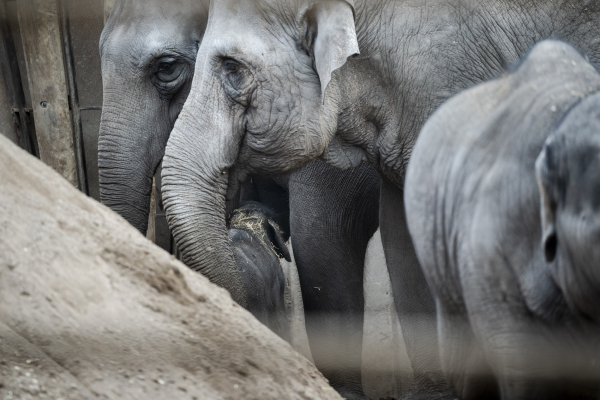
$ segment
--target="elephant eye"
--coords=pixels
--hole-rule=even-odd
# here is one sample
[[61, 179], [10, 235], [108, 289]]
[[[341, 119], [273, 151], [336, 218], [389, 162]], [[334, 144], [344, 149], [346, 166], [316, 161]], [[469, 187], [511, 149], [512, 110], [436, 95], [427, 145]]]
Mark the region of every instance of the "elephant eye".
[[231, 99], [240, 104], [246, 105], [248, 101], [248, 96], [252, 89], [253, 76], [247, 64], [242, 61], [238, 61], [227, 57], [223, 57], [218, 60], [220, 64], [220, 73], [225, 90]]
[[224, 61], [223, 65], [225, 72], [227, 72], [229, 74], [235, 73], [239, 71], [239, 64], [232, 60], [228, 59]]
[[168, 58], [160, 61], [156, 65], [154, 71], [154, 75], [160, 82], [165, 83], [170, 83], [178, 79], [185, 68], [185, 63], [180, 62], [177, 60], [172, 58]]
[[222, 69], [224, 73], [226, 79], [232, 87], [239, 91], [244, 84], [245, 80], [246, 73], [245, 75], [246, 70], [242, 68], [242, 65], [238, 62], [234, 60], [226, 58], [222, 62]]
[[158, 74], [159, 73], [168, 74], [172, 73], [173, 69], [174, 69], [174, 65], [166, 62], [161, 62], [163, 63], [160, 63], [157, 69]]

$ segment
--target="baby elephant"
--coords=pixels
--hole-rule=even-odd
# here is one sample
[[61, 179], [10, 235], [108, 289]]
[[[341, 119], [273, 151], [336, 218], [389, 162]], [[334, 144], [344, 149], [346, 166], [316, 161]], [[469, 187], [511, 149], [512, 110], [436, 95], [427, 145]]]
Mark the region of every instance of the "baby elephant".
[[466, 91], [447, 102], [427, 122], [416, 144], [407, 173], [405, 192], [406, 210], [410, 231], [423, 269], [436, 300], [442, 369], [459, 397], [465, 399], [494, 398], [510, 399], [599, 398], [600, 374], [600, 75], [574, 48], [557, 41], [545, 41], [535, 46], [516, 69], [499, 78]]
[[279, 259], [284, 258], [291, 262], [290, 253], [284, 241], [282, 232], [274, 220], [274, 212], [265, 205], [255, 202], [247, 202], [232, 213], [229, 223], [228, 235], [241, 276], [247, 299], [247, 309], [261, 322], [285, 340], [290, 341], [290, 325], [285, 308], [285, 302], [284, 298], [286, 282]]

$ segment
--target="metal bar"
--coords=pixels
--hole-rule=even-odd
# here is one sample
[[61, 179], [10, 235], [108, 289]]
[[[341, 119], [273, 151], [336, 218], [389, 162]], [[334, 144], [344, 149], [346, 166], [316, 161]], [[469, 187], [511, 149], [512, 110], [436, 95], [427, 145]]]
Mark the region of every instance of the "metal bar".
[[21, 111], [21, 110], [26, 113], [29, 114], [30, 114], [34, 111], [33, 110], [32, 108], [23, 108], [13, 107], [11, 111], [14, 113], [17, 113]]
[[15, 131], [19, 140], [20, 147], [31, 154], [36, 155], [33, 134], [34, 128], [30, 123], [26, 115], [27, 109], [25, 109], [25, 98], [17, 56], [9, 21], [5, 2], [0, 0], [0, 67], [3, 73], [8, 100], [12, 107], [13, 121]]
[[79, 189], [87, 195], [89, 195], [84, 146], [82, 123], [77, 89], [73, 54], [72, 51], [72, 43], [70, 29], [70, 20], [68, 10], [68, 0], [60, 0], [58, 5], [61, 17], [62, 36], [65, 55], [67, 78], [70, 96], [68, 98], [72, 114], [72, 120], [76, 161]]
[[102, 111], [102, 106], [92, 106], [88, 107], [80, 107], [79, 110], [82, 111]]

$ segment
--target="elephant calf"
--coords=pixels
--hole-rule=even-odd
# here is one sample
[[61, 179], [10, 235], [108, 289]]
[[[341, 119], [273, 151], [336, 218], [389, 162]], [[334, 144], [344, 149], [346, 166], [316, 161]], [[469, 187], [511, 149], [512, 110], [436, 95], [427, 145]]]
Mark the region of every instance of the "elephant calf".
[[450, 384], [461, 398], [543, 399], [556, 398], [599, 398], [600, 379], [600, 75], [578, 52], [568, 45], [557, 41], [544, 41], [534, 47], [517, 68], [499, 78], [466, 91], [447, 102], [426, 123], [417, 141], [407, 172], [405, 198], [409, 228], [423, 269], [436, 301], [442, 368]]
[[229, 222], [228, 236], [241, 277], [247, 300], [247, 308], [257, 319], [284, 339], [289, 342], [290, 338], [290, 325], [285, 308], [284, 296], [286, 283], [279, 259], [284, 258], [291, 262], [290, 253], [284, 241], [282, 232], [279, 227], [274, 221], [275, 216], [273, 210], [263, 204], [255, 202], [247, 202], [232, 213]]

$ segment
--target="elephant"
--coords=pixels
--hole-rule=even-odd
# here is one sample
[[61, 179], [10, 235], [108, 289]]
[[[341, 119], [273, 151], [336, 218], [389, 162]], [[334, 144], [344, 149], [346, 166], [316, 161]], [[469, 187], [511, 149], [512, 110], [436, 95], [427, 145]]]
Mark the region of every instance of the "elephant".
[[[285, 240], [292, 234], [295, 260], [297, 265], [306, 315], [306, 327], [312, 355], [316, 365], [329, 380], [332, 386], [342, 393], [356, 393], [363, 398], [360, 374], [364, 301], [363, 292], [363, 273], [365, 254], [369, 240], [378, 227], [380, 177], [372, 167], [363, 166], [347, 171], [340, 171], [316, 159], [304, 168], [291, 174], [251, 176], [242, 184], [222, 215], [223, 219], [233, 214], [233, 210], [245, 201], [257, 201], [272, 209]], [[197, 51], [203, 39], [209, 12], [209, 0], [175, 0], [167, 3], [161, 0], [117, 0], [100, 40], [104, 96], [99, 142], [99, 173], [101, 201], [122, 216], [142, 233], [146, 232], [153, 176], [161, 162], [170, 132], [190, 91]], [[234, 300], [251, 309], [260, 320], [264, 316], [251, 303], [246, 292], [256, 288], [245, 288], [240, 276], [241, 266], [235, 262], [234, 249], [226, 239], [221, 245], [227, 247], [237, 278], [224, 280], [208, 270], [199, 270], [213, 282], [229, 290]], [[213, 206], [198, 199], [197, 205], [208, 209]], [[197, 265], [184, 256], [190, 267], [197, 270]]]
[[421, 265], [433, 291], [436, 303], [442, 366], [446, 376], [460, 399], [499, 398], [506, 399], [597, 398], [600, 394], [600, 366], [594, 361], [600, 352], [600, 285], [598, 244], [600, 227], [598, 192], [600, 157], [600, 74], [574, 48], [560, 41], [547, 40], [536, 45], [517, 68], [497, 79], [478, 85], [455, 96], [437, 110], [424, 126], [414, 147], [406, 174], [405, 199], [408, 223]]
[[247, 308], [257, 319], [284, 339], [290, 342], [290, 325], [285, 308], [284, 297], [286, 282], [279, 259], [284, 258], [291, 263], [291, 257], [285, 241], [283, 232], [275, 221], [276, 216], [273, 210], [261, 203], [248, 201], [233, 211], [229, 223], [228, 236], [242, 279], [244, 288], [253, 288], [247, 291]]
[[225, 204], [248, 174], [268, 174], [290, 173], [319, 158], [335, 168], [347, 169], [366, 163], [376, 167], [382, 177], [380, 205], [380, 229], [396, 307], [415, 378], [409, 396], [450, 396], [441, 368], [438, 348], [435, 303], [420, 266], [407, 227], [403, 196], [404, 174], [415, 141], [426, 119], [448, 98], [470, 86], [494, 76], [525, 53], [536, 41], [555, 36], [573, 42], [596, 61], [600, 59], [599, 32], [600, 6], [594, 2], [496, 0], [489, 2], [464, 0], [410, 1], [402, 0], [213, 0], [204, 38], [199, 48], [191, 90], [169, 139], [165, 153], [162, 190], [167, 216], [184, 259], [192, 266], [233, 285], [238, 279], [231, 251], [226, 247], [227, 233], [223, 211]]
[[98, 150], [98, 164], [101, 202], [122, 216], [142, 233], [146, 233], [147, 228], [153, 177], [162, 159], [169, 134], [189, 93], [197, 50], [203, 36], [208, 15], [208, 2], [200, 0], [176, 0], [172, 2], [117, 0], [100, 38], [100, 49], [103, 86], [103, 103]]

